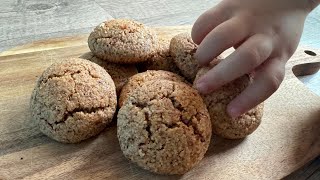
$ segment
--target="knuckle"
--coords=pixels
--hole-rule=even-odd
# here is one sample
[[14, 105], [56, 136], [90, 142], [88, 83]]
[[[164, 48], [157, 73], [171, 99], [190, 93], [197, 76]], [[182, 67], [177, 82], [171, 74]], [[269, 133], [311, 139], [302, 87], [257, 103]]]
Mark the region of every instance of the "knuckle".
[[254, 67], [260, 64], [261, 60], [261, 56], [259, 50], [255, 48], [251, 49], [250, 49], [245, 52], [246, 54], [245, 58], [246, 57], [247, 57], [246, 59], [248, 62], [248, 64]]
[[[275, 40], [274, 45], [274, 49], [280, 54], [282, 54], [287, 57], [291, 57], [297, 49], [299, 42], [299, 38], [296, 38], [292, 39], [292, 37], [287, 36], [280, 38], [280, 37]], [[284, 41], [284, 39], [289, 39], [289, 41]]]
[[284, 74], [283, 70], [281, 70], [280, 68], [272, 74], [269, 78], [269, 87], [270, 87], [272, 91], [276, 91], [278, 89], [284, 78]]
[[[288, 45], [284, 52], [286, 53], [284, 53], [287, 57], [291, 57], [293, 55], [297, 48], [297, 46], [292, 45]], [[295, 43], [293, 44], [297, 44], [299, 43]]]

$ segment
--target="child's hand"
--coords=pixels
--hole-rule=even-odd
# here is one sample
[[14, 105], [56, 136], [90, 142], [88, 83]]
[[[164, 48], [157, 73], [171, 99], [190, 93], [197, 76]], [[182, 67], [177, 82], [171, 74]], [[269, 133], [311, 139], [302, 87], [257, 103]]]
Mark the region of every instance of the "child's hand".
[[314, 0], [229, 0], [223, 0], [220, 4], [201, 15], [195, 23], [192, 30], [192, 37], [195, 43], [200, 44], [195, 56], [201, 66], [209, 63], [214, 58], [230, 47], [234, 47], [237, 49], [232, 54], [197, 81], [197, 87], [199, 91], [206, 94], [211, 92], [225, 84], [247, 73], [255, 71], [254, 82], [229, 104], [227, 111], [232, 117], [236, 117], [246, 112], [272, 95], [278, 88], [284, 78], [286, 62], [292, 55], [296, 49], [302, 33], [305, 19], [309, 12], [318, 5]]

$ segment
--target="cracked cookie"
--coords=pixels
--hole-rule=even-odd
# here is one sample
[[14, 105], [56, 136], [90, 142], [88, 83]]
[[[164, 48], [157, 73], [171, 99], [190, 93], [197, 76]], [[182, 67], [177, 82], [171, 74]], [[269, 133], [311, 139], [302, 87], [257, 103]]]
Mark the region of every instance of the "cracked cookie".
[[193, 56], [196, 51], [198, 46], [193, 42], [191, 37], [189, 33], [180, 33], [172, 38], [170, 42], [170, 53], [173, 57], [173, 59], [180, 71], [188, 80], [192, 82], [194, 79], [198, 70], [199, 70], [199, 66]]
[[39, 78], [33, 91], [30, 102], [30, 106], [33, 119], [39, 127], [41, 132], [53, 139], [60, 142], [67, 143], [76, 143], [89, 138], [98, 134], [111, 122], [116, 110], [117, 103], [115, 85], [109, 74], [100, 66], [90, 61], [78, 58], [70, 58], [53, 64], [45, 70]]
[[[186, 78], [191, 82], [193, 82], [200, 67], [197, 62], [195, 58], [193, 57], [198, 47], [198, 45], [194, 43], [191, 37], [190, 33], [180, 33], [172, 38], [170, 42], [170, 53], [172, 56], [176, 65], [179, 69], [182, 75]], [[221, 56], [219, 56], [213, 60], [217, 59], [221, 59]]]
[[143, 85], [144, 83], [148, 81], [162, 79], [166, 79], [172, 81], [185, 81], [185, 79], [183, 77], [171, 72], [162, 70], [147, 70], [147, 71], [140, 73], [137, 74], [129, 78], [128, 82], [124, 85], [120, 94], [119, 101], [119, 107], [121, 107], [127, 99], [129, 95], [132, 91], [138, 87]]
[[138, 70], [141, 72], [148, 70], [163, 70], [172, 72], [178, 74], [180, 74], [179, 68], [176, 65], [174, 61], [172, 55], [171, 57], [169, 49], [170, 43], [170, 39], [160, 38], [159, 41], [159, 46], [157, 49], [157, 53], [152, 57], [148, 60], [139, 64], [138, 65]]
[[[209, 94], [205, 95], [201, 95], [206, 105], [209, 112], [212, 123], [213, 133], [225, 138], [230, 139], [240, 139], [245, 137], [251, 134], [257, 129], [260, 124], [263, 115], [264, 103], [259, 104], [254, 108], [247, 112], [237, 118], [232, 118], [228, 115], [226, 110], [228, 104], [248, 86], [251, 82], [252, 78], [248, 75], [245, 75], [223, 86], [219, 89]], [[196, 75], [195, 82], [203, 75], [211, 69], [215, 64], [210, 64], [210, 66], [202, 67]]]
[[124, 156], [141, 167], [152, 172], [160, 174], [184, 174], [198, 164], [203, 158], [208, 148], [210, 141], [212, 132], [211, 123], [207, 109], [201, 97], [195, 89], [183, 82], [176, 82], [165, 80], [155, 80], [146, 83], [132, 92], [128, 100], [120, 109], [117, 118], [117, 134], [122, 152]]
[[116, 63], [129, 64], [141, 62], [145, 61], [156, 53], [156, 49], [158, 45], [158, 40], [155, 32], [141, 23], [133, 20], [125, 19], [112, 19], [104, 22], [94, 28], [93, 32], [89, 35], [88, 40], [88, 46], [95, 56], [103, 60]]
[[88, 52], [79, 57], [85, 59], [86, 59], [99, 65], [103, 67], [109, 74], [112, 78], [115, 84], [116, 88], [117, 95], [121, 95], [120, 94], [122, 88], [127, 82], [130, 77], [138, 73], [137, 68], [133, 65], [124, 65], [126, 64], [121, 65], [113, 63], [108, 62], [100, 59], [94, 56], [92, 52]]

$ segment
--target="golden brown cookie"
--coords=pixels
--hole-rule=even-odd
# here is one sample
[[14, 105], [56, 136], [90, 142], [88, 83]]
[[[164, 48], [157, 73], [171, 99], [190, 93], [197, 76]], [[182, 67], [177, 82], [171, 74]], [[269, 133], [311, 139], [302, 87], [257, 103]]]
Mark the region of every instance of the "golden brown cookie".
[[210, 141], [212, 132], [211, 123], [207, 109], [201, 97], [195, 89], [183, 82], [176, 82], [165, 80], [155, 80], [146, 83], [133, 91], [129, 98], [119, 111], [117, 118], [117, 133], [121, 149], [126, 158], [127, 158], [141, 167], [155, 173], [164, 174], [184, 174], [198, 164], [203, 158], [208, 148]]
[[90, 35], [88, 39], [88, 44], [90, 49], [96, 57], [107, 61], [116, 63], [129, 64], [141, 62], [145, 61], [151, 57], [155, 54], [158, 43], [157, 37], [155, 33], [149, 28], [145, 26], [141, 23], [133, 20], [125, 19], [112, 19], [104, 22], [97, 26]]
[[183, 75], [186, 78], [191, 82], [193, 81], [199, 68], [199, 66], [196, 60], [193, 56], [196, 51], [198, 46], [193, 42], [189, 33], [180, 33], [172, 38], [170, 42], [170, 54], [172, 55], [175, 62], [180, 71]]
[[111, 121], [116, 110], [117, 103], [115, 85], [109, 74], [100, 66], [87, 60], [76, 58], [70, 58], [53, 64], [45, 70], [38, 80], [31, 97], [30, 105], [33, 119], [39, 127], [42, 132], [54, 140], [65, 143], [76, 143], [94, 136], [101, 132]]
[[141, 72], [143, 72], [147, 70], [163, 70], [172, 72], [178, 74], [180, 74], [179, 68], [176, 65], [174, 61], [172, 55], [171, 57], [169, 49], [170, 45], [170, 39], [162, 38], [161, 38], [159, 40], [159, 45], [157, 49], [157, 53], [152, 57], [148, 60], [139, 64], [138, 65], [138, 70]]
[[[194, 53], [195, 53], [198, 47], [198, 45], [194, 43], [191, 37], [190, 33], [180, 33], [172, 38], [170, 42], [170, 53], [173, 57], [174, 61], [182, 75], [190, 81], [188, 82], [193, 82], [200, 67], [198, 63], [194, 57]], [[218, 57], [212, 60], [213, 61], [217, 60], [222, 58], [222, 56], [218, 56]]]
[[119, 101], [119, 107], [121, 107], [128, 97], [131, 92], [138, 87], [143, 85], [144, 83], [148, 81], [161, 79], [165, 79], [173, 81], [184, 81], [186, 80], [182, 77], [174, 73], [168, 71], [158, 70], [147, 70], [147, 71], [140, 73], [137, 74], [131, 77], [125, 85], [122, 90], [120, 94]]
[[[225, 138], [230, 139], [240, 139], [245, 137], [251, 134], [257, 129], [260, 124], [263, 115], [264, 103], [260, 104], [246, 113], [242, 115], [237, 118], [232, 118], [228, 115], [226, 110], [229, 103], [238, 95], [250, 84], [252, 79], [247, 75], [245, 75], [223, 86], [219, 89], [207, 95], [201, 95], [203, 98], [209, 112], [212, 123], [213, 132], [218, 135]], [[211, 69], [215, 64], [210, 64], [212, 65], [206, 67], [202, 67], [197, 74], [194, 83], [203, 75]]]
[[99, 65], [103, 67], [109, 74], [112, 78], [115, 84], [116, 88], [117, 95], [121, 95], [120, 94], [122, 88], [127, 82], [130, 77], [138, 73], [138, 72], [137, 68], [133, 65], [127, 65], [123, 64], [123, 65], [112, 63], [100, 59], [94, 56], [92, 52], [88, 52], [88, 53], [83, 54], [80, 58], [86, 59]]

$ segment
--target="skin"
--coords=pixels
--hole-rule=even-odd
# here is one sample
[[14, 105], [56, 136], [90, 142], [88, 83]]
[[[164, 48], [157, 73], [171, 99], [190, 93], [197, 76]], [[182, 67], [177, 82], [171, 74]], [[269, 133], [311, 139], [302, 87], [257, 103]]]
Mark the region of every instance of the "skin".
[[223, 85], [245, 74], [254, 72], [254, 82], [248, 87], [228, 105], [227, 111], [230, 116], [235, 118], [251, 109], [271, 96], [279, 87], [284, 78], [285, 72], [285, 64], [296, 50], [301, 37], [306, 17], [320, 2], [320, 0], [223, 0], [216, 6], [203, 13], [197, 20], [192, 29], [192, 40], [200, 46], [194, 56], [201, 66], [208, 64], [214, 58], [230, 47], [234, 47], [235, 51], [219, 64], [213, 68], [196, 82], [196, 86], [199, 91], [204, 94], [209, 94]]

